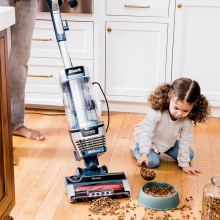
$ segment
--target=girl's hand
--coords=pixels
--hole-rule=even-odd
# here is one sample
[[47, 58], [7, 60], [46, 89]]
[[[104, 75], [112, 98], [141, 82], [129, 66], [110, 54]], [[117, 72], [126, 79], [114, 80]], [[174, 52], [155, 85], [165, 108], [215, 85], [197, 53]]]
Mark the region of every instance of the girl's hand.
[[148, 157], [147, 159], [148, 155], [147, 153], [141, 153], [141, 155], [139, 159], [137, 161], [137, 166], [141, 167], [141, 165], [144, 161], [148, 167]]
[[197, 172], [202, 173], [200, 172], [202, 171], [197, 168], [193, 167], [188, 166], [190, 167], [182, 167], [182, 170], [188, 174], [194, 173], [193, 174], [197, 175], [196, 171]]

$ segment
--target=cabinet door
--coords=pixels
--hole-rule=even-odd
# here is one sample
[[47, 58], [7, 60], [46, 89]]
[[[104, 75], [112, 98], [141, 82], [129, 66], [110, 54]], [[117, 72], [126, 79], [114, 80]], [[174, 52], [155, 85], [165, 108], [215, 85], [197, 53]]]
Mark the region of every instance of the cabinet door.
[[0, 33], [0, 219], [5, 219], [7, 215], [9, 215], [11, 210], [14, 206], [15, 202], [14, 175], [13, 162], [13, 150], [12, 146], [11, 121], [10, 98], [9, 83], [8, 72], [8, 68], [7, 61], [8, 57], [6, 44], [7, 40], [6, 35], [6, 31]]
[[[69, 31], [65, 32], [67, 40], [67, 47], [71, 58], [82, 59], [93, 59], [93, 22], [78, 22], [68, 21]], [[53, 24], [52, 26], [52, 21], [41, 20], [37, 20], [35, 25], [35, 29], [33, 34], [31, 52], [31, 57], [40, 57], [57, 58], [61, 58], [60, 52], [54, 31]]]
[[166, 52], [167, 38], [167, 24], [149, 23], [114, 22], [106, 22], [106, 29], [111, 28], [110, 32], [106, 31], [106, 95], [138, 97], [146, 97], [151, 90], [155, 89], [155, 87], [165, 81]]
[[220, 88], [219, 84], [220, 78], [220, 0], [181, 0], [176, 3], [182, 3], [182, 7], [176, 9], [175, 21], [174, 44], [173, 63], [172, 80], [182, 77], [187, 77], [197, 81], [201, 85], [202, 94], [206, 96], [210, 100], [212, 105], [220, 106]]

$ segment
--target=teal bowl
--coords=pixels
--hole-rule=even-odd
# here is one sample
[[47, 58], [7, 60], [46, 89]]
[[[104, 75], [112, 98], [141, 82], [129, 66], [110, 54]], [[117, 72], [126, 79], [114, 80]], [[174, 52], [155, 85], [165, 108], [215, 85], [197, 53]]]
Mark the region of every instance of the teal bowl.
[[[174, 208], [178, 206], [180, 202], [178, 193], [177, 189], [173, 185], [163, 182], [158, 182], [154, 181], [156, 182], [150, 182], [143, 185], [140, 190], [139, 193], [137, 200], [138, 200], [139, 204], [147, 208], [155, 210], [168, 210]], [[143, 188], [149, 186], [155, 186], [166, 187], [170, 186], [175, 189], [176, 193], [171, 196], [167, 197], [153, 197], [148, 195], [144, 193]]]

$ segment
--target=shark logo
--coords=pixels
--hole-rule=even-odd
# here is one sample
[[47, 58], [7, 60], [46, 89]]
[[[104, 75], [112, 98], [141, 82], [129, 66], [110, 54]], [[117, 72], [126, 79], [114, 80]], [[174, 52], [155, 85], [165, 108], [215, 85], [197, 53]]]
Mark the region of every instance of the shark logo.
[[72, 73], [82, 72], [81, 71], [81, 69], [79, 67], [78, 69], [73, 69], [69, 71]]
[[100, 177], [92, 177], [92, 180], [100, 180], [102, 178]]
[[88, 151], [89, 155], [91, 153], [96, 153], [100, 151], [101, 150], [97, 150], [93, 149], [95, 150], [90, 150]]

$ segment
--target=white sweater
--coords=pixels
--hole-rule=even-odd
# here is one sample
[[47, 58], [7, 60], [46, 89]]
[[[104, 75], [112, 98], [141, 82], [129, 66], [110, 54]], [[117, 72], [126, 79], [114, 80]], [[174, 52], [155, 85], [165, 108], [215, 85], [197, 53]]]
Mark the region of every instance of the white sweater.
[[180, 133], [179, 146], [178, 154], [177, 158], [178, 162], [178, 166], [183, 167], [188, 167], [190, 162], [189, 145], [191, 138], [193, 125], [192, 127], [192, 121], [188, 117], [184, 118], [177, 119], [176, 121], [172, 121], [169, 114], [168, 109], [162, 113], [158, 110], [150, 109], [145, 118], [140, 124], [141, 125], [140, 129], [139, 144], [140, 153], [144, 152], [149, 154], [150, 150], [150, 146], [152, 142], [156, 144], [158, 149], [160, 153], [166, 152], [168, 150], [173, 147], [177, 139], [179, 133]]

